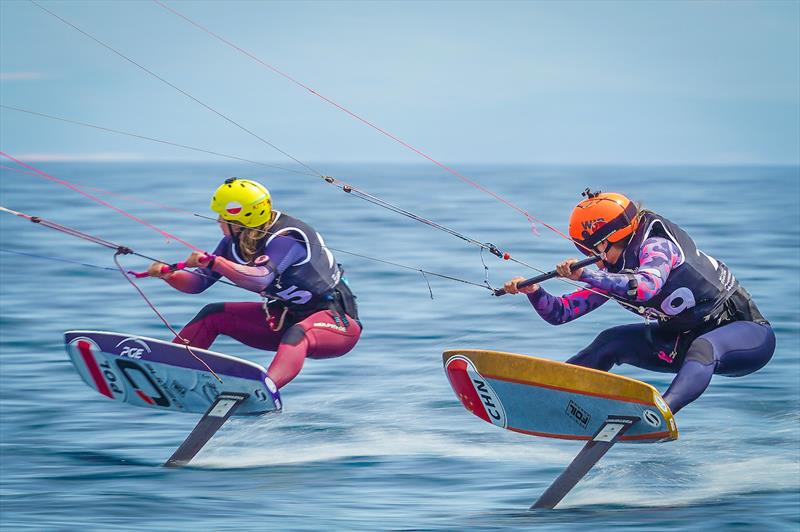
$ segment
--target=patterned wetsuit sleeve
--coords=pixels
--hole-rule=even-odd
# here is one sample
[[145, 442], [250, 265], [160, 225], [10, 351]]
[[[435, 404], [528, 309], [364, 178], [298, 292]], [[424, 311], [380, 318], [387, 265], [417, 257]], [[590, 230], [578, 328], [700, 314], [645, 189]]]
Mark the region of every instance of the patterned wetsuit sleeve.
[[650, 300], [661, 290], [671, 271], [681, 260], [680, 252], [676, 245], [670, 240], [658, 237], [652, 237], [644, 241], [639, 256], [639, 265], [635, 272], [629, 273], [612, 273], [602, 270], [591, 270], [585, 267], [579, 280], [587, 283], [592, 287], [629, 301], [642, 302]]
[[549, 323], [555, 325], [566, 323], [583, 315], [597, 308], [606, 302], [607, 298], [601, 294], [596, 293], [586, 289], [582, 289], [572, 293], [557, 297], [550, 294], [540, 287], [536, 292], [528, 295], [528, 299], [540, 317]]
[[[203, 292], [216, 282], [220, 278], [220, 274], [213, 271], [209, 268], [196, 268], [191, 271], [176, 271], [164, 280], [173, 287], [183, 292], [195, 294]], [[222, 239], [213, 253], [215, 255], [222, 254], [229, 244], [230, 240], [227, 237]]]
[[263, 252], [269, 257], [268, 262], [262, 265], [254, 266], [241, 265], [222, 257], [217, 257], [212, 268], [215, 273], [223, 276], [241, 287], [254, 292], [261, 293], [272, 284], [276, 276], [284, 272], [288, 267], [301, 261], [308, 255], [304, 244], [291, 237], [278, 236], [272, 239]]

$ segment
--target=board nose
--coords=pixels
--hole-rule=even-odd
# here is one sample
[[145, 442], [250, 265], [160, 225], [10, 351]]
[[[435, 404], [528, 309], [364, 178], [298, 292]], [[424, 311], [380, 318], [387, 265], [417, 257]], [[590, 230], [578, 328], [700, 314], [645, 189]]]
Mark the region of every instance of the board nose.
[[470, 369], [469, 362], [465, 359], [461, 357], [454, 357], [446, 362], [446, 372], [452, 388], [463, 405], [468, 410], [478, 417], [489, 423], [497, 424], [492, 419], [499, 419], [499, 413], [495, 413], [496, 409], [490, 412], [488, 407], [495, 406], [490, 402], [488, 406], [485, 399], [481, 397], [471, 375], [468, 370]]
[[467, 410], [488, 422], [488, 416], [482, 406], [471, 382], [466, 370], [467, 366], [465, 361], [461, 359], [456, 359], [448, 362], [446, 368], [447, 375], [451, 385], [458, 398]]

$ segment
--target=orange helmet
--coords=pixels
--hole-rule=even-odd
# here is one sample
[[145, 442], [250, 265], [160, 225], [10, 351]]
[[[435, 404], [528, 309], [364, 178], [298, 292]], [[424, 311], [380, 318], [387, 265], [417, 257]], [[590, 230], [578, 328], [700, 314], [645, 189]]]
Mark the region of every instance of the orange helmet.
[[611, 243], [617, 242], [632, 234], [636, 229], [638, 221], [637, 217], [638, 211], [636, 204], [622, 194], [612, 193], [591, 192], [588, 188], [581, 194], [586, 197], [574, 208], [569, 221], [569, 234], [579, 250], [585, 254], [606, 240]]

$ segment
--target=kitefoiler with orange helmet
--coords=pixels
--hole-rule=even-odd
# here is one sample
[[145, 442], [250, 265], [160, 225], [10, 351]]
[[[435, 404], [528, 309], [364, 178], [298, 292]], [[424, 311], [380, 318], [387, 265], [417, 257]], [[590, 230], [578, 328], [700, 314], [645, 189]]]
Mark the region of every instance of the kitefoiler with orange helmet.
[[[572, 364], [608, 371], [615, 365], [628, 364], [654, 371], [677, 373], [663, 397], [674, 414], [701, 395], [714, 374], [737, 377], [757, 371], [769, 361], [775, 349], [775, 334], [747, 293], [725, 264], [700, 251], [691, 237], [675, 223], [660, 215], [642, 208], [622, 194], [593, 192], [586, 188], [583, 199], [573, 209], [569, 222], [569, 235], [581, 253], [598, 256], [579, 262], [571, 258], [558, 264], [552, 275], [586, 283], [586, 287], [560, 297], [554, 297], [534, 282], [518, 277], [506, 282], [502, 293], [525, 293], [538, 314], [550, 324], [559, 325], [585, 315], [611, 299], [645, 318], [643, 322], [614, 327], [600, 333], [590, 345], [568, 360]], [[601, 258], [598, 270], [590, 270], [586, 265], [597, 260]]]

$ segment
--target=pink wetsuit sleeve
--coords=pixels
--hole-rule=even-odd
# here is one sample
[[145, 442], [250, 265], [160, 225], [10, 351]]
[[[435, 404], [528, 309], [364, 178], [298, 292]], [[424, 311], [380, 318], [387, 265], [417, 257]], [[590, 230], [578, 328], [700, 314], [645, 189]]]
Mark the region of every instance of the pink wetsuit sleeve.
[[[176, 271], [163, 279], [172, 287], [182, 292], [194, 294], [203, 292], [211, 286], [220, 278], [220, 274], [213, 272], [210, 268], [204, 267], [195, 269], [188, 271]], [[215, 255], [221, 255], [230, 244], [230, 239], [225, 236], [218, 244], [213, 253]]]
[[553, 296], [541, 287], [535, 292], [528, 295], [529, 301], [541, 318], [553, 325], [564, 324], [592, 311], [605, 303], [608, 299], [601, 294], [586, 289], [582, 289], [559, 297]]
[[180, 291], [193, 294], [200, 293], [204, 291], [218, 280], [220, 276], [207, 268], [195, 268], [192, 273], [188, 271], [177, 271], [163, 279], [172, 287]]

